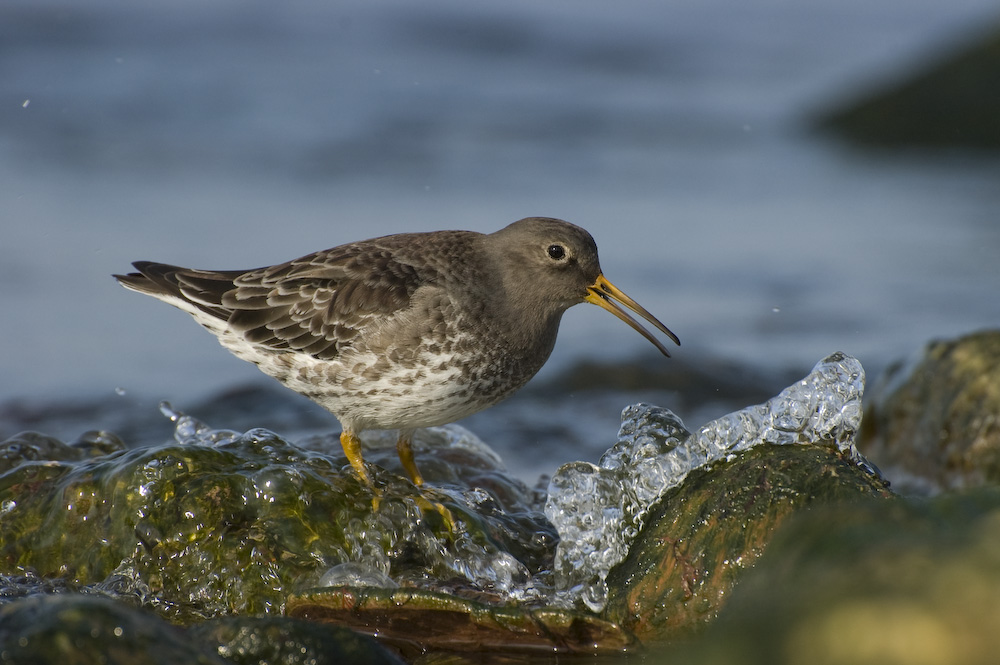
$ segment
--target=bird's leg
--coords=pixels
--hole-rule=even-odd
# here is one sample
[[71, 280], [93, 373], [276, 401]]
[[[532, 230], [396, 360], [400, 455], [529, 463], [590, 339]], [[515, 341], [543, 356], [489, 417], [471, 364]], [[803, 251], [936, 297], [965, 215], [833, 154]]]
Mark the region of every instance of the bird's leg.
[[401, 430], [397, 442], [397, 452], [403, 466], [420, 493], [417, 503], [423, 510], [433, 510], [439, 513], [444, 520], [445, 524], [449, 531], [455, 531], [455, 520], [450, 510], [441, 503], [428, 498], [425, 493], [424, 481], [415, 463], [412, 448], [412, 430]]
[[374, 488], [372, 481], [365, 467], [361, 450], [361, 442], [356, 434], [345, 428], [340, 435], [340, 442], [349, 462], [366, 486], [370, 488]]
[[[404, 467], [415, 485], [420, 488], [420, 493], [416, 500], [417, 504], [424, 510], [432, 510], [440, 514], [449, 530], [454, 530], [455, 521], [450, 511], [443, 504], [426, 498], [423, 494], [423, 479], [414, 461], [411, 445], [412, 432], [402, 432], [397, 443], [397, 451]], [[372, 502], [373, 511], [378, 511], [381, 501], [381, 491], [375, 487], [364, 465], [361, 449], [361, 442], [358, 436], [352, 432], [346, 429], [341, 433], [340, 440], [344, 451], [352, 467], [364, 483], [375, 492]]]
[[397, 452], [403, 466], [413, 482], [417, 487], [421, 487], [424, 482], [415, 462], [412, 449], [412, 431], [402, 430], [399, 435], [397, 443]]

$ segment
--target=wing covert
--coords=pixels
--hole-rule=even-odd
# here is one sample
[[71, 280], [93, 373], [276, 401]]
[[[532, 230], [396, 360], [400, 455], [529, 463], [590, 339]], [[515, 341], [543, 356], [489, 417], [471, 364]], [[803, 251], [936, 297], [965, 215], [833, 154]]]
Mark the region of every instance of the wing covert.
[[414, 291], [429, 280], [421, 277], [413, 267], [395, 258], [388, 249], [366, 248], [350, 245], [304, 257], [284, 264], [243, 273], [233, 280], [233, 288], [222, 294], [221, 305], [230, 310], [229, 324], [232, 329], [243, 334], [247, 341], [277, 349], [303, 351], [319, 359], [334, 359], [345, 346], [350, 345], [373, 319], [391, 318], [408, 307]]

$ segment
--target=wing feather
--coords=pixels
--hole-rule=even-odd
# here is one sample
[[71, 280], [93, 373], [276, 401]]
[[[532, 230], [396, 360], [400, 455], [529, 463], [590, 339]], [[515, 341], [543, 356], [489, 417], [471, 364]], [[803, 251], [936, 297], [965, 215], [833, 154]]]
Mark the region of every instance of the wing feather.
[[[319, 359], [335, 359], [342, 350], [356, 344], [363, 333], [381, 328], [374, 321], [389, 321], [407, 309], [417, 288], [441, 284], [440, 267], [421, 259], [411, 248], [419, 246], [422, 234], [391, 236], [342, 246], [312, 254], [283, 264], [247, 271], [209, 271], [188, 269], [148, 262], [134, 263], [139, 272], [117, 277], [126, 287], [176, 303], [179, 299], [218, 320], [249, 342], [278, 350], [292, 349], [305, 352]], [[475, 234], [464, 232], [448, 232], [437, 236], [445, 243], [467, 243]]]

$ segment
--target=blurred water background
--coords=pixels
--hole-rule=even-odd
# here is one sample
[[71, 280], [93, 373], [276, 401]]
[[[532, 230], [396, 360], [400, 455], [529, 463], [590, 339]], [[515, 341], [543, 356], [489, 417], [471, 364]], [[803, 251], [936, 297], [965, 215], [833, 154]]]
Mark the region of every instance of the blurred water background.
[[[812, 4], [777, 0], [467, 2], [194, 0], [164, 2], [4, 0], [0, 14], [0, 436], [28, 426], [70, 440], [84, 429], [109, 427], [137, 441], [171, 429], [154, 407], [163, 398], [193, 413], [229, 390], [232, 412], [213, 410], [215, 427], [336, 428], [335, 422], [306, 403], [283, 401], [254, 367], [231, 356], [184, 313], [119, 288], [110, 276], [140, 258], [214, 269], [255, 268], [353, 240], [396, 232], [459, 228], [489, 232], [530, 214], [562, 217], [590, 229], [598, 243], [606, 276], [670, 325], [683, 341], [673, 360], [662, 359], [641, 337], [597, 307], [580, 306], [567, 313], [553, 358], [526, 396], [471, 419], [471, 426], [527, 476], [571, 459], [595, 459], [611, 443], [624, 400], [558, 381], [586, 359], [669, 372], [707, 365], [733, 367], [732, 377], [804, 376], [819, 358], [838, 350], [856, 355], [872, 373], [932, 340], [1000, 323], [1000, 158], [965, 152], [866, 152], [810, 129], [814, 115], [915, 69], [1000, 18], [996, 0], [842, 0]], [[696, 426], [729, 407], [704, 380], [695, 391], [651, 396]], [[535, 450], [539, 439], [560, 442], [547, 459]]]

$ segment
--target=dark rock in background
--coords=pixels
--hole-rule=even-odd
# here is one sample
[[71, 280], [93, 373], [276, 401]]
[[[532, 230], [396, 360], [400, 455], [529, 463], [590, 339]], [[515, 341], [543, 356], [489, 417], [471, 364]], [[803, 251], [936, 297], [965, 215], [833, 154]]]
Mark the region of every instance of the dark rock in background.
[[986, 32], [971, 44], [926, 65], [923, 69], [896, 83], [891, 83], [861, 99], [848, 102], [844, 107], [830, 111], [817, 120], [817, 125], [862, 145], [875, 147], [968, 148], [995, 151], [1000, 148], [1000, 25]]
[[153, 613], [137, 610], [126, 605], [101, 596], [68, 593], [33, 596], [12, 602], [0, 607], [0, 662], [13, 664], [66, 665], [132, 665], [138, 663], [153, 665], [226, 665], [226, 661], [212, 654], [210, 650], [190, 640], [180, 628], [171, 625]]
[[876, 463], [890, 471], [890, 477], [900, 477], [899, 485], [934, 491], [945, 489], [997, 484], [1000, 480], [1000, 331], [983, 331], [957, 339], [931, 342], [916, 362], [891, 368], [867, 408], [858, 447]]

